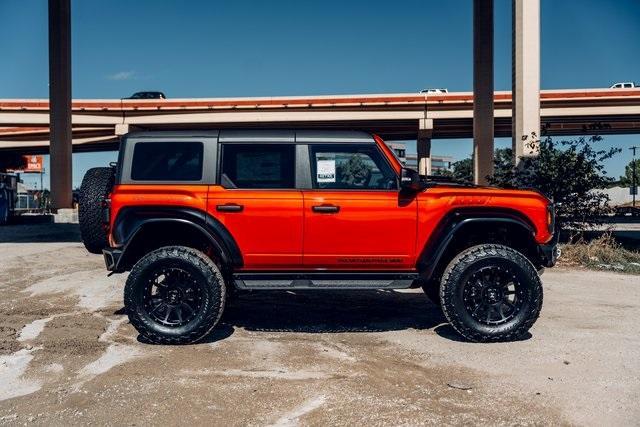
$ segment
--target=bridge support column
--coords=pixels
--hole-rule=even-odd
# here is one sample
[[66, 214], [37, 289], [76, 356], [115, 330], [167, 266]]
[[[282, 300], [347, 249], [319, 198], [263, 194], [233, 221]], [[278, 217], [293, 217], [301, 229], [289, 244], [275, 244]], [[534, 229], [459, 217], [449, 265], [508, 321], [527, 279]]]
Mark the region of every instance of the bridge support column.
[[418, 171], [420, 175], [431, 175], [431, 142], [433, 127], [433, 119], [424, 119], [420, 120], [416, 147], [417, 151]]
[[115, 124], [115, 135], [117, 136], [121, 136], [131, 132], [136, 132], [141, 131], [144, 129], [137, 126], [133, 126], [125, 123]]
[[71, 112], [71, 39], [70, 0], [49, 0], [48, 7], [49, 35], [49, 66], [50, 130], [50, 180], [52, 207], [56, 209], [72, 207], [72, 135]]
[[523, 156], [534, 156], [539, 154], [540, 123], [540, 0], [513, 0], [512, 37], [512, 143], [515, 164], [518, 164]]
[[487, 185], [486, 177], [493, 174], [494, 138], [494, 107], [493, 38], [494, 32], [493, 15], [494, 9], [492, 0], [474, 0], [473, 7], [473, 75], [474, 106], [473, 117], [473, 145], [474, 184]]

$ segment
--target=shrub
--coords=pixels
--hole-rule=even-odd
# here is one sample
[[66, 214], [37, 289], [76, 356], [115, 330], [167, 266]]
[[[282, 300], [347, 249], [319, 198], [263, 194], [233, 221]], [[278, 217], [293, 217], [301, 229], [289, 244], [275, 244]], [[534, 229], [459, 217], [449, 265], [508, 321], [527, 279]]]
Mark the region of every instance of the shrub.
[[539, 142], [540, 146], [540, 156], [522, 158], [518, 166], [514, 167], [512, 159], [513, 155], [510, 149], [497, 150], [495, 158], [495, 168], [494, 175], [488, 178], [491, 184], [508, 188], [529, 188], [538, 190], [556, 204], [558, 223], [561, 227], [579, 231], [601, 222], [601, 217], [610, 212], [608, 196], [600, 190], [606, 188], [614, 180], [606, 175], [603, 162], [618, 153], [621, 149], [597, 150], [592, 146], [602, 140], [600, 136], [584, 137], [556, 142], [548, 137]]
[[605, 270], [622, 271], [636, 274], [640, 273], [640, 253], [623, 248], [613, 237], [609, 232], [600, 237], [591, 241], [580, 240], [571, 245], [562, 245], [562, 255], [559, 259], [559, 265], [572, 266], [582, 266], [595, 269]]

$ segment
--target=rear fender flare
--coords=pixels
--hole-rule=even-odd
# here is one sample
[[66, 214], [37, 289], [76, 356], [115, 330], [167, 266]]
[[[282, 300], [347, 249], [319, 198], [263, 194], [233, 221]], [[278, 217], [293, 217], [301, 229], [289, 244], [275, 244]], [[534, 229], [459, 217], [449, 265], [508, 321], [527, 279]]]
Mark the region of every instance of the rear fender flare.
[[243, 265], [241, 253], [237, 244], [228, 230], [220, 221], [203, 211], [194, 208], [178, 207], [145, 207], [126, 207], [121, 210], [114, 222], [113, 231], [113, 237], [118, 247], [122, 248], [122, 253], [118, 261], [117, 270], [121, 271], [126, 267], [128, 260], [128, 250], [144, 231], [148, 227], [160, 224], [187, 226], [205, 238], [219, 255], [224, 264], [232, 268], [237, 268]]

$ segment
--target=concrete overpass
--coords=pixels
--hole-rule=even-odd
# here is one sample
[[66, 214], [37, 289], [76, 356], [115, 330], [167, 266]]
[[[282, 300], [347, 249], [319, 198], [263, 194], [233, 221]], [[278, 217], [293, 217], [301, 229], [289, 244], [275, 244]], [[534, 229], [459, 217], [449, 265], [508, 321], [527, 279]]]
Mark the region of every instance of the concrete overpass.
[[[5, 101], [3, 117], [6, 150], [21, 150], [33, 145], [32, 149], [45, 150], [47, 145], [28, 141], [49, 134], [52, 201], [54, 208], [71, 207], [71, 163], [72, 141], [77, 148], [108, 149], [115, 147], [116, 136], [132, 127], [155, 128], [246, 126], [344, 126], [377, 132], [388, 139], [417, 137], [418, 168], [421, 173], [429, 173], [431, 137], [473, 136], [474, 182], [484, 184], [493, 171], [494, 136], [511, 135], [515, 164], [524, 156], [536, 156], [540, 146], [526, 139], [531, 135], [573, 133], [579, 129], [587, 133], [635, 132], [637, 125], [637, 106], [634, 92], [620, 99], [623, 93], [598, 95], [596, 91], [581, 95], [565, 92], [565, 96], [549, 95], [547, 99], [540, 92], [540, 0], [512, 0], [512, 95], [494, 92], [494, 0], [473, 0], [473, 94], [452, 94], [442, 98], [411, 94], [335, 97], [204, 100], [174, 100], [162, 104], [151, 102], [138, 104], [121, 101], [78, 101], [73, 106], [71, 90], [71, 0], [49, 0], [49, 46], [50, 120], [46, 120], [37, 111], [48, 111], [44, 103], [20, 109], [24, 101]], [[33, 128], [21, 133], [23, 127]], [[590, 97], [602, 102], [591, 102]], [[512, 113], [508, 120], [506, 112]], [[508, 131], [510, 120], [512, 131]]]
[[[76, 100], [72, 102], [73, 150], [79, 151], [117, 150], [119, 136], [132, 129], [202, 129], [236, 127], [334, 127], [355, 128], [377, 133], [387, 140], [437, 138], [469, 138], [473, 136], [473, 93], [453, 93], [432, 95], [399, 94], [231, 98], [149, 100]], [[540, 99], [543, 135], [622, 134], [640, 133], [640, 89], [541, 90]], [[0, 100], [0, 152], [47, 153], [49, 149], [49, 100]], [[512, 133], [512, 101], [510, 92], [495, 92], [494, 97], [494, 134], [498, 137], [509, 137]]]

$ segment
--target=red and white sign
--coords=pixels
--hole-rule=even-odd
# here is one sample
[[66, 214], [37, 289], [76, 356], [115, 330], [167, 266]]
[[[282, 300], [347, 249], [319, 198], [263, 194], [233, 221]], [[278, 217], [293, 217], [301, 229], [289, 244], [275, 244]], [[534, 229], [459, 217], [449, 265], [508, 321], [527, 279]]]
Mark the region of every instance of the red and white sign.
[[35, 155], [27, 155], [23, 157], [25, 166], [24, 167], [24, 173], [43, 173], [43, 156]]

